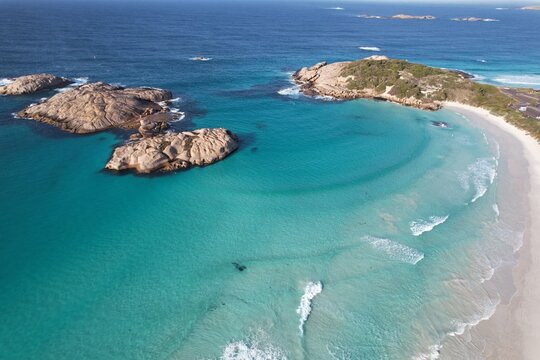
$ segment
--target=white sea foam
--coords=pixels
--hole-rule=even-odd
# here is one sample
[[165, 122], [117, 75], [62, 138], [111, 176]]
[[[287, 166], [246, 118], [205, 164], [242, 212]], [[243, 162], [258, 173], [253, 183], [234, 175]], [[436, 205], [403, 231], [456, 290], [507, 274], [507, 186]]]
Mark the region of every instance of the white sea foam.
[[493, 204], [493, 207], [492, 207], [497, 217], [501, 216], [500, 215], [500, 213], [499, 209], [498, 204], [494, 203], [496, 204]]
[[507, 10], [510, 8], [497, 7], [496, 10]]
[[206, 57], [197, 56], [197, 57], [188, 58], [190, 59], [188, 60], [197, 61], [208, 61], [212, 60], [212, 58]]
[[359, 18], [372, 19], [384, 19], [384, 17], [383, 16], [373, 15], [364, 14], [360, 14], [360, 15], [355, 16]]
[[491, 279], [495, 273], [495, 268], [491, 268], [488, 270], [488, 274], [480, 280], [480, 283], [484, 283], [486, 281], [492, 280]]
[[293, 86], [281, 89], [278, 92], [279, 95], [292, 97], [294, 98], [298, 98], [301, 94], [300, 87], [297, 85], [293, 85]]
[[299, 305], [296, 311], [300, 316], [300, 326], [299, 324], [300, 333], [303, 337], [304, 329], [304, 325], [308, 318], [311, 312], [312, 308], [312, 301], [316, 296], [322, 292], [323, 288], [322, 282], [319, 281], [315, 282], [309, 282], [305, 288], [304, 293], [302, 297]]
[[331, 96], [327, 95], [316, 95], [312, 97], [315, 99], [325, 101], [336, 101], [337, 99]]
[[180, 109], [174, 108], [170, 108], [170, 111], [173, 115], [173, 119], [170, 121], [168, 122], [173, 123], [178, 122], [184, 120], [186, 116], [185, 112], [180, 111]]
[[498, 162], [496, 158], [478, 158], [476, 162], [468, 166], [468, 170], [458, 175], [462, 186], [467, 192], [471, 187], [476, 191], [471, 201], [474, 202], [485, 195], [489, 187], [494, 181], [495, 177], [496, 179]]
[[220, 359], [223, 360], [286, 360], [287, 358], [281, 349], [268, 344], [264, 345], [259, 341], [240, 341], [231, 343], [226, 346]]
[[340, 7], [332, 7], [328, 8], [325, 9], [329, 10], [344, 10], [344, 8]]
[[381, 51], [381, 49], [377, 47], [365, 46], [361, 47], [358, 48], [365, 51], [367, 51], [377, 52]]
[[411, 360], [434, 360], [439, 359], [440, 355], [440, 350], [442, 349], [442, 345], [436, 344], [429, 347], [428, 352], [418, 354], [412, 357]]
[[373, 248], [381, 252], [386, 254], [390, 259], [407, 263], [414, 265], [416, 264], [424, 258], [424, 254], [418, 250], [388, 239], [371, 236], [366, 236], [362, 238], [362, 240], [369, 243]]
[[429, 220], [419, 219], [410, 222], [410, 230], [414, 236], [419, 236], [426, 232], [433, 230], [437, 226], [445, 222], [449, 218], [449, 214], [445, 216], [431, 216], [427, 219]]
[[58, 92], [65, 92], [73, 89], [85, 84], [89, 81], [89, 78], [87, 77], [77, 77], [79, 78], [74, 78], [72, 79], [73, 83], [63, 88], [59, 88], [55, 90]]
[[477, 62], [486, 63], [487, 63], [487, 60], [483, 59], [476, 59]]
[[479, 81], [485, 80], [486, 78], [486, 77], [481, 75], [475, 74], [470, 74], [472, 75], [474, 80]]
[[494, 81], [502, 84], [517, 85], [540, 86], [540, 75], [534, 74], [530, 75], [502, 75], [495, 78], [494, 77]]
[[0, 79], [0, 86], [8, 85], [12, 83], [14, 81], [12, 80], [7, 78], [4, 78]]
[[453, 320], [452, 325], [456, 330], [447, 333], [451, 336], [456, 336], [463, 335], [466, 329], [469, 329], [477, 325], [482, 321], [487, 320], [495, 313], [497, 305], [500, 303], [500, 300], [496, 300], [495, 303], [488, 299], [482, 308], [483, 309], [481, 314], [475, 315], [468, 321]]

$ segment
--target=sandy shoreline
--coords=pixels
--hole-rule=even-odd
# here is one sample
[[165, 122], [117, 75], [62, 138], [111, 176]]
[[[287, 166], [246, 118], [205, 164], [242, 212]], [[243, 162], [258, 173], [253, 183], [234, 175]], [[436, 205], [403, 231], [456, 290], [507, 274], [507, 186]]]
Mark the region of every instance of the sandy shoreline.
[[[519, 258], [517, 265], [512, 270], [513, 283], [515, 287], [515, 293], [506, 303], [502, 302], [490, 319], [483, 321], [471, 330], [469, 339], [455, 340], [467, 344], [463, 346], [474, 347], [484, 353], [488, 359], [540, 359], [540, 284], [535, 284], [535, 280], [540, 278], [540, 144], [523, 130], [517, 128], [485, 110], [457, 103], [444, 103], [444, 108], [465, 116], [476, 126], [483, 129], [500, 144], [501, 153], [505, 158], [507, 178], [502, 187], [503, 197], [515, 200], [519, 209], [510, 210], [508, 216], [519, 216], [517, 221], [526, 221], [523, 245], [517, 254]], [[443, 350], [440, 358], [455, 358], [456, 353], [446, 356]]]

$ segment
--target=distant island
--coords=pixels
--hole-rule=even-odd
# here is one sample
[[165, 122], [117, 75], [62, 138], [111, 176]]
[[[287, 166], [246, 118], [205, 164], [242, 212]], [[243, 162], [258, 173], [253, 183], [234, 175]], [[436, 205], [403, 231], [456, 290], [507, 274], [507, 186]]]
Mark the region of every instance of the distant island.
[[388, 58], [384, 56], [372, 56], [361, 60], [332, 63], [323, 62], [298, 70], [293, 76], [293, 80], [300, 85], [302, 92], [307, 95], [315, 95], [331, 97], [337, 99], [350, 99], [365, 98], [388, 101], [425, 110], [438, 110], [447, 102], [455, 102], [485, 109], [524, 130], [540, 140], [540, 92], [532, 89], [502, 88], [487, 84], [476, 83], [469, 74], [459, 71], [431, 67], [402, 60]]
[[436, 19], [436, 17], [431, 15], [419, 15], [421, 16], [415, 15], [402, 14], [398, 14], [391, 17], [393, 19], [411, 19], [428, 20], [432, 20]]
[[524, 6], [526, 7], [521, 7], [521, 10], [531, 10], [540, 11], [540, 6]]
[[360, 18], [371, 19], [396, 19], [409, 20], [413, 19], [420, 20], [432, 20], [436, 19], [436, 17], [431, 15], [417, 15], [401, 14], [397, 14], [389, 17], [376, 15], [361, 14], [356, 16]]
[[464, 18], [453, 18], [450, 20], [455, 21], [476, 22], [495, 22], [499, 21], [499, 20], [491, 18], [486, 18], [470, 17], [466, 17]]

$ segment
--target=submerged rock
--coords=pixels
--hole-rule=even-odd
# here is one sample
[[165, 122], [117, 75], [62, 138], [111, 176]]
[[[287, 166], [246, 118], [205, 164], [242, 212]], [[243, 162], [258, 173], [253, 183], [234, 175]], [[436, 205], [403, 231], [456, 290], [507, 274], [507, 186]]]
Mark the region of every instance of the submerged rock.
[[231, 263], [233, 264], [238, 271], [242, 272], [248, 268], [244, 265], [240, 264], [236, 262]]
[[443, 128], [448, 128], [450, 127], [448, 123], [447, 122], [439, 121], [431, 121], [432, 126]]
[[91, 133], [112, 128], [135, 128], [141, 124], [141, 119], [154, 114], [167, 111], [166, 107], [161, 106], [158, 102], [169, 100], [173, 97], [169, 91], [153, 88], [126, 88], [100, 82], [83, 85], [74, 89], [60, 93], [39, 104], [30, 106], [18, 113], [19, 117], [32, 119], [53, 125], [63, 130], [75, 133]]
[[41, 91], [50, 90], [58, 88], [62, 88], [72, 83], [71, 80], [49, 74], [34, 74], [10, 79], [10, 82], [6, 85], [0, 86], [0, 95], [17, 95], [30, 94]]
[[110, 160], [105, 167], [110, 170], [120, 171], [131, 169], [139, 173], [150, 173], [158, 171], [170, 171], [187, 169], [194, 166], [203, 166], [211, 164], [223, 159], [238, 148], [238, 138], [227, 129], [219, 128], [213, 129], [202, 129], [191, 131], [163, 133], [129, 142], [115, 149]]

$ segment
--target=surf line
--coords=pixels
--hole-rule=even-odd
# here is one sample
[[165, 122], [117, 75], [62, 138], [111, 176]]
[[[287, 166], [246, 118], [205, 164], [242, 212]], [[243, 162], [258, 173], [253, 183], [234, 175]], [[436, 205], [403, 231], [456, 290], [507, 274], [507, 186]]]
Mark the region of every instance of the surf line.
[[310, 315], [312, 310], [312, 302], [315, 297], [322, 292], [323, 288], [322, 282], [318, 281], [314, 282], [309, 282], [306, 286], [302, 297], [299, 305], [296, 311], [300, 316], [300, 324], [299, 326], [300, 334], [303, 338], [304, 333], [305, 323]]

